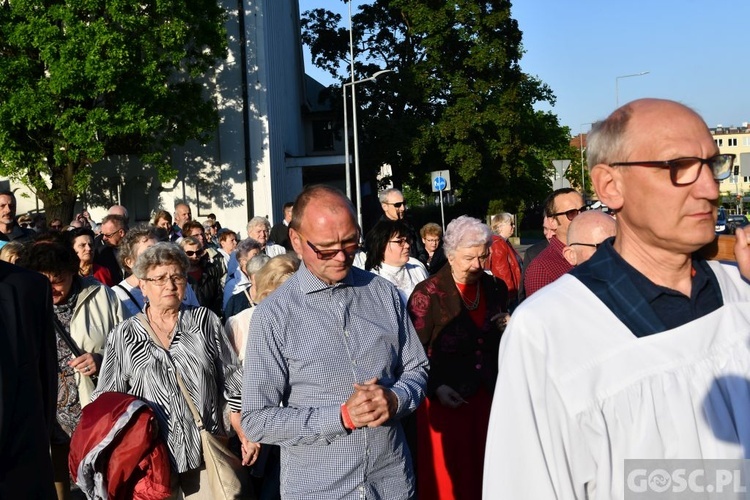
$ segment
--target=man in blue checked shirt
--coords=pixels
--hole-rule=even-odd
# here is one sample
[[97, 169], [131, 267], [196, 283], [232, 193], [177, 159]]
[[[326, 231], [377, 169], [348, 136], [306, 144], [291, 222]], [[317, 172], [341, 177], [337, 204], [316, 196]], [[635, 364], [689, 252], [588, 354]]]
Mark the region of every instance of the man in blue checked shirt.
[[245, 360], [242, 424], [248, 440], [281, 446], [281, 494], [283, 499], [409, 499], [415, 495], [412, 463], [400, 419], [414, 411], [423, 399], [429, 363], [396, 289], [385, 279], [351, 266], [360, 238], [352, 204], [338, 190], [322, 185], [305, 189], [295, 201], [290, 229], [290, 239], [302, 262], [299, 271], [257, 307], [252, 320]]

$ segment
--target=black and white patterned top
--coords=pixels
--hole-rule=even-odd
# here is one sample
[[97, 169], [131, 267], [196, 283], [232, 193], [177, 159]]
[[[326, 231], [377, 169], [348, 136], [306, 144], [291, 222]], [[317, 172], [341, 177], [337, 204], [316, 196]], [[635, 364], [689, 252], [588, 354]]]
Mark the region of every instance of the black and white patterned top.
[[174, 370], [178, 370], [190, 395], [203, 420], [205, 427], [213, 434], [224, 434], [221, 415], [223, 401], [226, 400], [232, 410], [239, 411], [241, 406], [242, 370], [232, 349], [223, 333], [221, 322], [216, 315], [204, 307], [194, 308], [183, 305], [179, 314], [177, 330], [168, 351], [154, 342], [142, 324], [140, 315], [128, 319], [119, 324], [108, 337], [97, 389], [91, 400], [104, 392], [122, 392], [140, 397], [152, 407], [156, 414], [162, 435], [167, 443], [173, 468], [179, 473], [200, 467], [202, 462], [201, 439], [189, 408], [178, 385]]

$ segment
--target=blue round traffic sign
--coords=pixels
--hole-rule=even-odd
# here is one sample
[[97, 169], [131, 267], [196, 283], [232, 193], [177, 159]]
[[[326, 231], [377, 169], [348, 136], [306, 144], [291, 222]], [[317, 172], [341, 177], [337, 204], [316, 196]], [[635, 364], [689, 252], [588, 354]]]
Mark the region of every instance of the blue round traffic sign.
[[433, 183], [434, 189], [441, 191], [445, 189], [447, 185], [446, 179], [440, 176], [434, 178]]

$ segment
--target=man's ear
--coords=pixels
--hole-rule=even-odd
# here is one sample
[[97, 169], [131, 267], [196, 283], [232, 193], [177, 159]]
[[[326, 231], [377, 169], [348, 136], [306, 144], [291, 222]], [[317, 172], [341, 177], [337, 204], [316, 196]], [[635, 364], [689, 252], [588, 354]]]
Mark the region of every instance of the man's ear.
[[575, 250], [569, 246], [565, 246], [563, 249], [563, 255], [566, 260], [571, 266], [575, 267], [577, 264], [577, 256]]
[[289, 237], [296, 255], [297, 253], [300, 257], [302, 254], [303, 244], [300, 236], [298, 232], [293, 228], [289, 228]]
[[604, 164], [596, 164], [591, 171], [591, 177], [593, 186], [600, 201], [613, 210], [619, 210], [622, 208], [624, 196], [621, 175], [621, 171], [615, 167]]

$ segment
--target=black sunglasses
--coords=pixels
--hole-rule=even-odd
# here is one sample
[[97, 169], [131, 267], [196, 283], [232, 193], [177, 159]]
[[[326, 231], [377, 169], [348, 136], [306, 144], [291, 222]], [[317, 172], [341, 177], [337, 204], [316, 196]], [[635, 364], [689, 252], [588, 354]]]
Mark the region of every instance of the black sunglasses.
[[397, 202], [393, 203], [385, 202], [386, 204], [394, 206], [396, 208], [401, 208], [401, 207], [406, 205], [406, 202], [402, 201], [403, 202]]
[[599, 249], [597, 248], [603, 244], [601, 243], [597, 244], [585, 243], [571, 243], [567, 246], [576, 246], [576, 245], [581, 246], [592, 247], [590, 248]]
[[190, 256], [191, 257], [196, 255], [198, 256], [202, 255], [205, 251], [204, 249], [200, 249], [200, 250], [193, 251], [191, 250], [187, 250], [185, 251], [186, 255]]
[[565, 215], [568, 220], [571, 221], [578, 215], [586, 210], [586, 205], [578, 209], [572, 209], [562, 212], [555, 213], [551, 214], [551, 217], [555, 217]]

